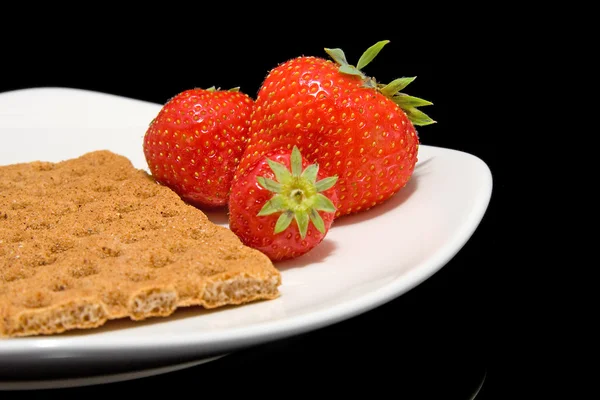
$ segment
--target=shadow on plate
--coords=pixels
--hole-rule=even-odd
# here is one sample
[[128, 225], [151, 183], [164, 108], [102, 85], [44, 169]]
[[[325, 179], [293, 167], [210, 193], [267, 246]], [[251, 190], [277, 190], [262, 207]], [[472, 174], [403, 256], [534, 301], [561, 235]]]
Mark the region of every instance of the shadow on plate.
[[284, 261], [276, 262], [275, 265], [281, 272], [295, 268], [301, 268], [320, 263], [325, 263], [328, 257], [334, 254], [337, 248], [337, 244], [331, 240], [328, 240], [327, 235], [320, 244], [305, 254], [294, 259]]
[[415, 166], [414, 173], [417, 174], [418, 174], [426, 168], [429, 168], [430, 164], [435, 158], [436, 157], [430, 157], [422, 161], [419, 161]]
[[222, 207], [208, 210], [202, 209], [201, 210], [208, 218], [212, 223], [223, 226], [228, 226], [229, 221], [228, 216], [228, 212], [227, 207]]
[[401, 206], [413, 193], [415, 193], [418, 187], [418, 176], [414, 174], [405, 187], [403, 188], [386, 201], [376, 206], [369, 210], [361, 212], [357, 214], [343, 216], [335, 220], [331, 228], [333, 230], [337, 226], [344, 226], [356, 224], [375, 218], [387, 213], [396, 208]]

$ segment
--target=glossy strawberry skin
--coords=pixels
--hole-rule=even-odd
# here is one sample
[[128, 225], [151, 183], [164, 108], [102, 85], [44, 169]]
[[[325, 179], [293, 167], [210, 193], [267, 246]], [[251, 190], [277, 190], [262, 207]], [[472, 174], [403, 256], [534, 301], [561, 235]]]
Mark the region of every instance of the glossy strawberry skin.
[[366, 210], [388, 199], [407, 184], [413, 172], [417, 157], [419, 141], [415, 128], [404, 112], [392, 101], [374, 89], [364, 87], [360, 77], [343, 74], [338, 71], [339, 66], [331, 61], [315, 57], [298, 57], [282, 64], [272, 70], [259, 90], [251, 120], [250, 140], [238, 168], [240, 174], [266, 152], [279, 148], [291, 148], [295, 143], [310, 162], [317, 162], [327, 175], [339, 175], [337, 186], [339, 198], [338, 216]]
[[143, 149], [150, 171], [157, 181], [171, 188], [186, 201], [201, 208], [221, 207], [226, 205], [232, 177], [248, 141], [248, 132], [253, 104], [253, 100], [243, 92], [205, 89], [189, 89], [176, 95], [165, 104], [150, 125], [145, 135]]
[[[293, 222], [282, 232], [275, 234], [273, 232], [280, 214], [275, 214], [264, 216], [256, 216], [273, 194], [258, 184], [256, 177], [261, 176], [266, 178], [275, 179], [275, 175], [267, 163], [267, 158], [290, 167], [290, 151], [282, 148], [269, 153], [258, 159], [240, 175], [232, 187], [229, 202], [229, 227], [240, 239], [245, 245], [257, 249], [265, 254], [273, 261], [281, 261], [295, 258], [307, 253], [321, 243], [327, 234], [334, 220], [335, 212], [328, 212], [318, 211], [325, 225], [325, 233], [320, 232], [310, 223], [305, 238], [301, 238], [297, 225]], [[336, 207], [338, 203], [336, 188], [334, 187], [323, 192], [325, 196], [331, 200]], [[302, 167], [304, 168], [310, 163], [303, 157]], [[320, 170], [317, 176], [321, 179], [327, 176]]]

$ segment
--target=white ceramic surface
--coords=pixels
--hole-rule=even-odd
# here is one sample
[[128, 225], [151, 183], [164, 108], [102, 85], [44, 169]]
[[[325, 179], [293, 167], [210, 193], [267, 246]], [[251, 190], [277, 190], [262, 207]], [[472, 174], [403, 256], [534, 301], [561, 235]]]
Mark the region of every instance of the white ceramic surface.
[[[486, 211], [492, 191], [492, 175], [486, 164], [475, 156], [459, 151], [422, 145], [413, 179], [400, 193], [383, 205], [358, 215], [337, 220], [323, 243], [313, 251], [298, 259], [278, 264], [283, 274], [282, 296], [276, 300], [214, 310], [189, 309], [178, 311], [171, 317], [154, 319], [143, 322], [115, 321], [95, 330], [68, 333], [56, 336], [0, 339], [0, 382], [2, 368], [28, 379], [35, 379], [36, 372], [50, 366], [58, 370], [64, 369], [66, 377], [73, 368], [101, 366], [106, 369], [132, 360], [142, 364], [184, 357], [189, 361], [205, 359], [249, 346], [317, 329], [370, 310], [401, 295], [432, 275], [447, 263], [470, 238]], [[78, 156], [88, 151], [108, 149], [128, 157], [136, 167], [147, 169], [142, 150], [142, 140], [148, 124], [160, 109], [160, 105], [107, 94], [64, 88], [37, 88], [0, 93], [0, 165], [37, 160], [58, 161]], [[215, 223], [227, 226], [225, 214], [209, 213]]]

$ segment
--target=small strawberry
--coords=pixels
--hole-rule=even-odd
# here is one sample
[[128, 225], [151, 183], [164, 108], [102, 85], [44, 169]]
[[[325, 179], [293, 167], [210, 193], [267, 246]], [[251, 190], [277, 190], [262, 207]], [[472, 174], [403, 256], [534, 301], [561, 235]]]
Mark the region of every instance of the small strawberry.
[[433, 103], [399, 92], [412, 82], [415, 78], [399, 78], [386, 85], [380, 84], [373, 78], [367, 76], [360, 70], [371, 62], [388, 41], [381, 41], [370, 47], [360, 58], [356, 67], [348, 64], [342, 49], [324, 49], [336, 62], [316, 57], [298, 57], [281, 64], [270, 71], [258, 92], [250, 129], [250, 139], [236, 173], [241, 174], [267, 152], [280, 148], [290, 149], [294, 145], [298, 146], [309, 162], [317, 162], [327, 175], [340, 176], [337, 184], [339, 199], [338, 216], [366, 210], [386, 200], [406, 185], [412, 174], [417, 158], [419, 141], [415, 127], [435, 122], [417, 108]]
[[284, 149], [279, 149], [260, 158], [244, 172], [232, 187], [229, 202], [229, 227], [245, 244], [261, 251], [274, 261], [289, 259], [305, 254], [319, 244], [325, 237], [335, 216], [337, 196], [334, 186], [338, 177], [325, 177], [317, 164], [309, 164], [295, 145], [292, 152]]
[[150, 171], [157, 181], [169, 187], [189, 203], [199, 207], [217, 207], [226, 205], [232, 177], [247, 143], [248, 131], [253, 104], [253, 99], [236, 89], [228, 90], [194, 88], [179, 93], [167, 102], [150, 124], [144, 138], [143, 149]]

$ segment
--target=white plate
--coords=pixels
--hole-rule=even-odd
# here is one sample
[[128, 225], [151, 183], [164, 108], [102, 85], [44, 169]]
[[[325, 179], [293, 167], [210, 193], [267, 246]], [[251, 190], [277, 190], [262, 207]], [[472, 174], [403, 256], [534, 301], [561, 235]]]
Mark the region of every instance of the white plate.
[[[182, 310], [167, 318], [157, 318], [143, 322], [113, 321], [98, 329], [46, 337], [0, 339], [0, 382], [3, 372], [10, 371], [11, 379], [36, 380], [51, 366], [54, 374], [66, 379], [75, 371], [104, 374], [112, 369], [123, 371], [129, 365], [144, 366], [152, 369], [216, 356], [249, 346], [305, 332], [329, 325], [367, 311], [399, 296], [428, 278], [446, 264], [468, 240], [480, 222], [488, 206], [492, 189], [492, 175], [486, 164], [476, 156], [453, 150], [422, 145], [413, 179], [398, 195], [383, 205], [361, 214], [337, 220], [323, 243], [305, 256], [278, 265], [282, 270], [281, 297], [275, 300], [209, 311], [197, 309]], [[148, 124], [160, 109], [160, 105], [96, 92], [59, 88], [42, 88], [0, 93], [0, 165], [37, 160], [56, 161], [76, 157], [88, 151], [108, 149], [128, 157], [137, 168], [148, 169], [142, 151], [142, 140]], [[211, 219], [222, 226], [227, 224], [225, 214], [211, 213]]]

